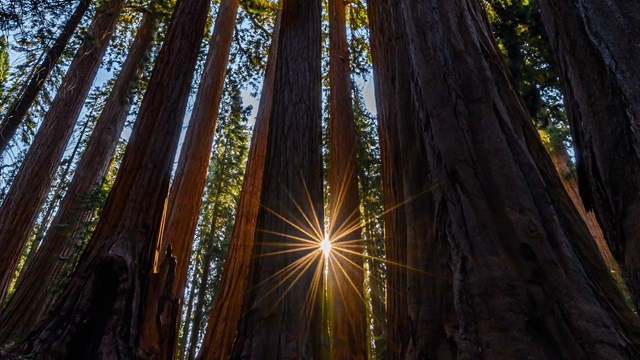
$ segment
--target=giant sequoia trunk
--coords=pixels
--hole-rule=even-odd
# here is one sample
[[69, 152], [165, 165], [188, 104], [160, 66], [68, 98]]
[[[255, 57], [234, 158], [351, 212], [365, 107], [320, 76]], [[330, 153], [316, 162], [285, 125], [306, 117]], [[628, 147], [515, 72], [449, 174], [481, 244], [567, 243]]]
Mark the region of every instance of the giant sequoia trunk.
[[[276, 57], [273, 101], [268, 123], [269, 128], [260, 202], [261, 208], [258, 213], [253, 252], [246, 292], [243, 300], [242, 313], [232, 357], [249, 359], [258, 358], [318, 358], [321, 322], [319, 309], [322, 285], [322, 264], [319, 244], [322, 239], [323, 197], [321, 138], [321, 1], [284, 0], [282, 4], [280, 34], [274, 41], [278, 41], [278, 53]], [[301, 246], [308, 246], [307, 241], [318, 245], [301, 252]]]
[[415, 119], [415, 106], [411, 99], [405, 37], [398, 36], [393, 23], [403, 23], [396, 8], [386, 1], [371, 0], [368, 7], [371, 30], [371, 48], [373, 61], [382, 167], [383, 186], [385, 247], [387, 259], [392, 262], [387, 264], [387, 287], [386, 291], [388, 354], [393, 360], [413, 356], [416, 347], [423, 346], [420, 342], [432, 341], [437, 342], [446, 337], [442, 320], [425, 313], [419, 313], [410, 318], [408, 301], [413, 300], [412, 314], [417, 312], [415, 299], [408, 299], [408, 293], [422, 293], [423, 301], [429, 300], [433, 307], [445, 307], [445, 302], [438, 304], [443, 292], [449, 284], [440, 276], [429, 277], [429, 283], [421, 283], [422, 275], [406, 268], [410, 254], [412, 263], [419, 263], [436, 274], [440, 265], [436, 263], [430, 263], [428, 257], [441, 253], [445, 256], [444, 251], [428, 242], [428, 230], [434, 228], [429, 199], [424, 194], [430, 188], [426, 166], [427, 160]]
[[[229, 259], [207, 331], [202, 358], [239, 358], [313, 358], [319, 355], [320, 317], [311, 315], [319, 313], [321, 264], [319, 251], [302, 260], [306, 252], [287, 252], [307, 243], [298, 241], [294, 238], [304, 238], [319, 245], [322, 229], [312, 219], [322, 219], [322, 173], [320, 107], [320, 1], [284, 0], [280, 17], [280, 28], [273, 41], [259, 118], [257, 123], [232, 241]], [[309, 235], [289, 224], [283, 219], [300, 225]], [[290, 271], [298, 264], [303, 263], [301, 271]], [[284, 245], [285, 253], [272, 254], [284, 249], [276, 245]], [[307, 239], [316, 231], [319, 238]], [[303, 217], [309, 218], [311, 225], [304, 222]], [[238, 225], [248, 224], [247, 228]]]
[[30, 335], [22, 349], [27, 353], [58, 358], [134, 358], [139, 355], [137, 345], [144, 294], [156, 244], [171, 172], [171, 166], [175, 154], [194, 70], [209, 7], [209, 0], [179, 0], [142, 103], [137, 120], [116, 180], [96, 229], [76, 271], [58, 301]]
[[[386, 161], [399, 157], [397, 143], [402, 143], [404, 153], [409, 145], [421, 155], [408, 166], [400, 161], [393, 168], [404, 181], [387, 181], [385, 194], [409, 195], [406, 185], [419, 167], [425, 169], [426, 178], [422, 179], [430, 191], [391, 211], [394, 222], [388, 237], [389, 259], [411, 267], [389, 277], [389, 295], [395, 299], [389, 302], [391, 349], [394, 358], [494, 358], [498, 359], [533, 358], [608, 358], [633, 359], [640, 356], [640, 334], [636, 316], [629, 310], [601, 258], [589, 231], [566, 193], [550, 160], [543, 147], [497, 51], [480, 4], [473, 0], [378, 0], [370, 2], [376, 79]], [[402, 124], [413, 125], [418, 138], [404, 138]], [[417, 228], [410, 218], [420, 216], [423, 222]], [[407, 98], [407, 91], [411, 97], [405, 107], [399, 101]], [[399, 54], [407, 56], [405, 63]]]
[[[178, 304], [169, 321], [165, 323], [159, 333], [154, 335], [159, 337], [170, 328], [177, 328], [187, 276], [192, 245], [197, 223], [210, 161], [211, 148], [216, 128], [220, 103], [223, 93], [225, 76], [239, 5], [238, 0], [224, 0], [220, 5], [213, 34], [209, 46], [209, 51], [189, 125], [178, 163], [178, 168], [171, 188], [164, 227], [158, 253], [163, 255], [170, 246], [177, 262], [175, 278], [172, 288], [173, 299]], [[157, 296], [150, 292], [147, 296]]]
[[80, 0], [74, 12], [69, 19], [51, 47], [42, 55], [42, 61], [32, 70], [31, 75], [19, 96], [8, 108], [0, 126], [0, 154], [4, 151], [28, 113], [29, 109], [44, 86], [46, 80], [59, 61], [70, 39], [74, 33], [91, 3], [91, 0]]
[[45, 116], [33, 142], [26, 155], [0, 210], [0, 241], [4, 250], [0, 254], [0, 299], [4, 298], [13, 271], [46, 196], [83, 105], [97, 72], [120, 13], [124, 6], [126, 0], [110, 0], [103, 4], [90, 27], [81, 47], [73, 60], [50, 108]]
[[575, 145], [580, 193], [587, 208], [595, 211], [614, 255], [622, 268], [636, 305], [639, 306], [640, 294], [640, 70], [637, 64], [640, 54], [640, 10], [635, 3], [622, 0], [587, 2], [575, 0], [541, 0], [543, 20], [560, 68], [566, 106]]
[[78, 251], [78, 238], [85, 223], [90, 220], [96, 202], [91, 200], [92, 194], [100, 185], [108, 169], [130, 109], [132, 92], [139, 81], [153, 43], [157, 26], [157, 15], [148, 10], [144, 15], [135, 39], [97, 123], [78, 164], [77, 169], [50, 227], [33, 262], [28, 264], [20, 283], [9, 303], [0, 316], [0, 342], [23, 336], [49, 308], [55, 297], [54, 287], [62, 286], [60, 276], [74, 264], [70, 262], [74, 251]]
[[249, 270], [253, 252], [257, 218], [260, 206], [270, 119], [273, 102], [275, 74], [278, 51], [278, 43], [280, 24], [280, 15], [278, 15], [273, 33], [273, 39], [270, 47], [268, 61], [264, 79], [258, 114], [256, 120], [239, 202], [222, 280], [216, 295], [199, 356], [203, 360], [225, 360], [229, 358], [236, 339], [238, 325], [242, 312], [243, 300], [246, 295]]
[[329, 239], [334, 249], [327, 258], [328, 266], [327, 286], [328, 292], [330, 355], [336, 359], [367, 359], [366, 344], [366, 310], [363, 292], [364, 280], [361, 231], [356, 160], [356, 138], [352, 98], [349, 53], [346, 30], [346, 8], [344, 0], [329, 0], [330, 51], [330, 110], [329, 131], [330, 154], [329, 171], [330, 203], [330, 217]]

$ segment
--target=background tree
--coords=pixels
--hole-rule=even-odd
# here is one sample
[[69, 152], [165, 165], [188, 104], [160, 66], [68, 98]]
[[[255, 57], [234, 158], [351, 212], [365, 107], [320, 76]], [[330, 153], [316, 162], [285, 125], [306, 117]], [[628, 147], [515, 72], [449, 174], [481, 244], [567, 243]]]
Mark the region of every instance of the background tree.
[[96, 74], [119, 15], [124, 6], [125, 0], [113, 0], [106, 2], [95, 18], [90, 29], [67, 74], [27, 154], [0, 209], [0, 241], [6, 249], [0, 256], [0, 298], [4, 298], [19, 255], [27, 240], [29, 233], [43, 202], [65, 148]]
[[97, 227], [75, 273], [58, 301], [22, 347], [24, 352], [60, 357], [132, 357], [138, 354], [137, 346], [142, 299], [157, 238], [169, 183], [172, 161], [176, 151], [181, 123], [187, 104], [187, 99], [209, 7], [209, 0], [187, 1], [182, 0], [177, 2], [165, 42], [160, 52], [139, 112], [137, 120], [116, 180]]
[[328, 176], [330, 207], [328, 238], [335, 250], [328, 254], [327, 292], [329, 315], [330, 350], [331, 358], [342, 359], [346, 358], [363, 359], [367, 357], [366, 346], [366, 318], [365, 301], [363, 293], [364, 283], [364, 275], [362, 254], [363, 248], [361, 225], [356, 148], [356, 134], [354, 121], [349, 54], [347, 31], [346, 6], [342, 0], [330, 0], [328, 5], [330, 34], [329, 45], [330, 66], [329, 77], [330, 87], [329, 110], [329, 163]]
[[132, 104], [134, 90], [138, 87], [142, 73], [149, 58], [161, 12], [158, 1], [153, 1], [145, 11], [135, 39], [111, 92], [97, 121], [90, 138], [83, 152], [75, 173], [58, 208], [51, 227], [42, 240], [42, 247], [34, 257], [33, 261], [26, 265], [19, 287], [9, 303], [0, 316], [1, 331], [0, 336], [4, 341], [24, 335], [49, 308], [55, 299], [56, 292], [54, 287], [63, 287], [67, 281], [61, 275], [68, 275], [69, 261], [82, 242], [80, 236], [85, 224], [91, 219], [97, 203], [91, 198], [100, 186], [112, 160], [121, 133]]
[[57, 64], [64, 50], [73, 34], [80, 23], [85, 13], [91, 4], [91, 0], [80, 0], [76, 9], [66, 22], [59, 36], [47, 51], [42, 55], [42, 61], [32, 72], [21, 94], [9, 107], [4, 116], [0, 125], [0, 153], [4, 150], [22, 122], [27, 114], [31, 105], [35, 100], [50, 74], [53, 69]]
[[265, 73], [260, 102], [259, 111], [256, 117], [242, 188], [238, 205], [224, 272], [209, 320], [199, 357], [203, 359], [225, 359], [231, 356], [237, 335], [237, 328], [243, 311], [243, 299], [247, 290], [250, 265], [252, 259], [256, 228], [257, 218], [260, 208], [260, 200], [265, 167], [266, 150], [269, 131], [269, 121], [272, 111], [277, 60], [279, 43], [280, 21], [279, 14], [273, 32], [273, 40], [270, 46], [267, 67]]

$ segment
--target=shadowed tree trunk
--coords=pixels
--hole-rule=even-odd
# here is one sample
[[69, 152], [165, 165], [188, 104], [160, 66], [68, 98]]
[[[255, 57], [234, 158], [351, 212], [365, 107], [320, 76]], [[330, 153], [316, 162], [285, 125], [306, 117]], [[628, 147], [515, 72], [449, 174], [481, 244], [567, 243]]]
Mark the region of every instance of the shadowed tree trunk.
[[33, 71], [19, 97], [11, 104], [7, 110], [0, 126], [0, 154], [4, 151], [27, 114], [29, 109], [44, 86], [46, 80], [58, 62], [63, 53], [65, 48], [78, 26], [91, 3], [91, 0], [80, 0], [74, 12], [68, 20], [58, 37], [50, 48], [43, 54], [42, 61]]
[[[634, 359], [640, 355], [640, 335], [636, 316], [629, 310], [608, 271], [587, 228], [563, 187], [550, 159], [544, 149], [495, 45], [481, 5], [473, 0], [455, 0], [444, 2], [433, 0], [371, 0], [375, 60], [377, 85], [386, 86], [377, 97], [381, 110], [381, 130], [385, 131], [397, 113], [388, 110], [410, 109], [406, 114], [418, 135], [416, 148], [426, 155], [426, 162], [416, 161], [410, 167], [395, 165], [401, 177], [412, 173], [407, 169], [424, 168], [431, 191], [404, 205], [406, 219], [419, 213], [424, 236], [411, 235], [418, 230], [407, 221], [406, 233], [399, 231], [389, 234], [389, 258], [409, 266], [405, 279], [389, 278], [389, 293], [402, 292], [394, 298], [407, 299], [404, 303], [389, 303], [389, 313], [394, 316], [390, 336], [405, 335], [391, 342], [393, 358], [505, 358], [600, 358]], [[393, 183], [385, 183], [386, 193], [404, 189]], [[411, 95], [409, 107], [399, 105], [408, 89]], [[384, 146], [387, 158], [398, 156], [394, 147]], [[406, 242], [406, 253], [398, 259], [398, 242]], [[409, 88], [399, 78], [407, 74]], [[389, 131], [386, 139], [402, 133]], [[397, 15], [394, 19], [385, 18], [382, 13]], [[399, 62], [400, 53], [406, 57], [406, 63]], [[408, 140], [399, 135], [395, 141]]]
[[640, 69], [636, 64], [640, 56], [640, 9], [633, 3], [618, 0], [597, 2], [544, 0], [541, 4], [544, 23], [559, 66], [566, 106], [576, 150], [577, 172], [581, 196], [588, 210], [594, 209], [613, 254], [621, 266], [635, 304], [639, 306], [640, 290]]
[[[254, 247], [247, 286], [249, 291], [245, 293], [237, 336], [232, 355], [236, 359], [271, 358], [297, 358], [306, 359], [319, 358], [321, 326], [320, 310], [322, 283], [322, 253], [319, 246], [323, 238], [323, 202], [321, 118], [321, 5], [320, 1], [296, 0], [284, 0], [282, 4], [280, 34], [274, 41], [278, 42], [273, 90], [273, 101], [270, 117], [260, 203], [254, 240]], [[300, 251], [306, 245], [308, 249]]]
[[332, 243], [334, 250], [329, 253], [327, 282], [329, 309], [330, 357], [337, 359], [367, 359], [366, 342], [366, 311], [363, 293], [364, 277], [362, 252], [363, 248], [358, 190], [358, 182], [356, 162], [356, 137], [354, 121], [349, 56], [346, 29], [346, 8], [344, 0], [329, 0], [330, 51], [330, 104], [329, 137], [330, 153], [329, 168], [330, 210], [331, 218], [328, 238]]
[[200, 353], [197, 357], [204, 360], [221, 360], [229, 358], [236, 339], [238, 324], [240, 320], [243, 302], [246, 293], [250, 262], [252, 258], [257, 218], [260, 207], [260, 201], [264, 171], [266, 151], [269, 131], [269, 120], [271, 115], [273, 102], [275, 74], [278, 51], [278, 41], [280, 25], [280, 15], [278, 15], [273, 33], [273, 39], [270, 47], [268, 61], [260, 101], [259, 110], [254, 127], [249, 155], [233, 231], [220, 287], [217, 292]]
[[203, 260], [204, 265], [201, 278], [195, 307], [193, 324], [191, 329], [189, 345], [187, 355], [187, 359], [192, 360], [195, 358], [198, 341], [201, 330], [200, 329], [205, 308], [205, 297], [208, 285], [208, 280], [214, 253], [213, 249], [214, 245], [214, 234], [216, 230], [216, 223], [218, 220], [218, 204], [214, 205], [211, 229], [211, 234], [208, 239], [209, 243], [204, 245], [205, 249]]
[[26, 270], [23, 280], [0, 317], [0, 341], [23, 336], [49, 308], [55, 299], [54, 286], [60, 286], [60, 277], [70, 265], [69, 260], [77, 249], [78, 237], [85, 223], [89, 221], [96, 204], [90, 197], [100, 185], [107, 171], [115, 150], [131, 106], [132, 92], [138, 84], [154, 41], [157, 24], [157, 17], [150, 8], [144, 15], [135, 39], [114, 86], [79, 162], [77, 169], [53, 221], [42, 242], [42, 246], [31, 265]]
[[[144, 294], [159, 232], [171, 171], [198, 53], [210, 4], [208, 0], [178, 0], [164, 44], [159, 54], [116, 180], [96, 229], [74, 275], [57, 302], [22, 347], [24, 353], [60, 358], [134, 358], [141, 355], [138, 346]], [[161, 275], [168, 277], [173, 276], [169, 271]]]
[[90, 27], [81, 47], [73, 60], [50, 108], [45, 116], [33, 142], [26, 155], [0, 210], [0, 243], [4, 249], [0, 254], [0, 300], [6, 295], [7, 287], [19, 256], [24, 246], [46, 196], [84, 102], [99, 68], [110, 38], [120, 13], [124, 6], [125, 0], [110, 0], [103, 4]]
[[[186, 136], [182, 148], [175, 177], [173, 181], [168, 202], [167, 212], [158, 253], [163, 255], [170, 246], [177, 262], [175, 278], [172, 288], [173, 298], [178, 305], [171, 318], [155, 336], [159, 337], [170, 328], [178, 327], [191, 251], [199, 213], [211, 155], [211, 149], [216, 128], [220, 103], [224, 88], [224, 82], [239, 4], [237, 0], [224, 0], [220, 5], [213, 34], [209, 46], [209, 51]], [[156, 297], [156, 294], [149, 292], [147, 297]]]
[[181, 341], [180, 348], [178, 354], [178, 360], [184, 360], [186, 355], [189, 341], [190, 338], [189, 333], [190, 329], [192, 329], [191, 325], [191, 321], [194, 301], [195, 300], [197, 284], [198, 279], [196, 273], [196, 272], [199, 267], [201, 256], [196, 256], [195, 264], [193, 268], [194, 270], [194, 274], [192, 277], [190, 291], [188, 296], [187, 309], [185, 314], [185, 318], [184, 323], [182, 328]]
[[[67, 177], [84, 140], [90, 125], [90, 121], [86, 121], [81, 130], [77, 140], [60, 176], [59, 177], [60, 181], [52, 192], [52, 201], [50, 201], [43, 213], [42, 219], [38, 225], [34, 228], [34, 238], [31, 244], [26, 258], [16, 281], [15, 288], [19, 288], [24, 277], [35, 261], [42, 239], [45, 235], [50, 225], [51, 219], [55, 214], [54, 212], [58, 207], [58, 200], [64, 191], [67, 184]], [[2, 341], [2, 334], [4, 329], [0, 329], [0, 344]]]
[[[371, 48], [373, 61], [382, 166], [383, 187], [385, 248], [387, 259], [392, 262], [387, 264], [387, 322], [388, 356], [393, 359], [401, 359], [408, 356], [407, 351], [413, 333], [424, 333], [424, 338], [438, 339], [444, 337], [442, 322], [435, 317], [427, 322], [414, 322], [421, 328], [415, 329], [410, 323], [407, 290], [416, 291], [419, 286], [412, 285], [410, 289], [407, 281], [417, 278], [404, 265], [408, 264], [407, 255], [411, 253], [413, 262], [428, 264], [427, 256], [428, 252], [439, 253], [439, 249], [422, 245], [427, 243], [427, 230], [433, 226], [429, 209], [431, 201], [423, 195], [429, 189], [427, 168], [416, 164], [426, 164], [427, 160], [416, 125], [412, 120], [415, 116], [415, 107], [411, 100], [409, 80], [408, 60], [404, 52], [406, 46], [404, 37], [396, 36], [395, 23], [401, 23], [397, 10], [385, 1], [370, 0], [368, 6], [369, 19], [371, 28]], [[441, 277], [432, 277], [431, 283], [418, 285], [430, 287], [421, 290], [428, 294], [436, 305], [446, 306], [437, 302], [448, 282]], [[430, 265], [436, 273], [439, 265], [434, 263]]]

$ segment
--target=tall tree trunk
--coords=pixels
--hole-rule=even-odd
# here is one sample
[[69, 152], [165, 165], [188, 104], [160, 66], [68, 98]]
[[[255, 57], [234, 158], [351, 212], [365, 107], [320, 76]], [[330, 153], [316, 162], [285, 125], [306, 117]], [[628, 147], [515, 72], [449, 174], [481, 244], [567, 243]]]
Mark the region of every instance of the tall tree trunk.
[[30, 335], [22, 349], [24, 352], [61, 358], [135, 358], [138, 354], [139, 327], [147, 282], [160, 227], [173, 162], [178, 142], [180, 131], [210, 3], [208, 0], [178, 0], [164, 44], [159, 54], [116, 180], [96, 229], [75, 273], [58, 301]]
[[[67, 178], [72, 166], [84, 140], [86, 134], [89, 129], [90, 121], [86, 121], [81, 130], [78, 138], [59, 178], [60, 180], [53, 192], [52, 199], [44, 211], [40, 224], [36, 226], [34, 238], [31, 243], [29, 251], [16, 282], [16, 288], [19, 288], [26, 274], [36, 260], [38, 251], [43, 238], [46, 234], [50, 225], [51, 218], [58, 207], [58, 200], [61, 196], [67, 184]], [[0, 344], [3, 340], [4, 329], [0, 329]], [[13, 296], [20, 290], [16, 290]], [[3, 323], [0, 316], [0, 324]]]
[[[368, 11], [371, 30], [371, 43], [382, 166], [383, 188], [385, 248], [388, 261], [387, 268], [387, 322], [388, 356], [393, 359], [408, 358], [408, 348], [413, 332], [435, 340], [444, 336], [441, 323], [435, 317], [428, 322], [410, 321], [407, 294], [408, 284], [410, 273], [404, 265], [408, 265], [407, 253], [412, 253], [412, 262], [427, 263], [427, 250], [437, 253], [437, 249], [427, 249], [421, 243], [427, 243], [427, 232], [432, 226], [428, 209], [430, 200], [422, 195], [429, 189], [426, 167], [415, 165], [427, 163], [427, 159], [416, 125], [411, 120], [416, 108], [411, 100], [408, 61], [403, 52], [406, 48], [405, 38], [397, 35], [396, 24], [401, 24], [397, 9], [387, 1], [369, 0]], [[420, 290], [431, 293], [434, 302], [440, 298], [444, 284], [440, 284], [437, 277], [429, 284], [411, 285], [412, 292]], [[408, 228], [413, 231], [409, 237]]]
[[330, 356], [336, 359], [363, 359], [367, 358], [366, 343], [366, 310], [363, 292], [364, 280], [360, 210], [356, 157], [356, 138], [353, 109], [349, 54], [346, 30], [346, 8], [344, 0], [329, 0], [330, 53], [330, 99], [329, 110], [330, 114], [329, 127], [330, 158], [329, 163], [330, 215], [329, 240], [332, 244], [333, 250], [329, 252], [327, 282], [329, 309]]
[[[164, 254], [170, 245], [177, 262], [176, 275], [172, 290], [174, 298], [178, 301], [176, 316], [167, 326], [179, 326], [178, 316], [181, 312], [182, 303], [193, 239], [196, 227], [210, 160], [212, 143], [217, 124], [218, 114], [224, 88], [224, 82], [239, 5], [238, 0], [224, 0], [220, 5], [213, 34], [209, 46], [209, 51], [189, 125], [178, 163], [178, 167], [170, 192], [167, 213], [159, 249], [159, 254]], [[150, 292], [147, 296], [155, 296]]]
[[190, 291], [188, 296], [187, 309], [185, 315], [185, 319], [182, 330], [182, 335], [181, 340], [180, 349], [177, 356], [179, 360], [184, 360], [186, 355], [190, 336], [188, 335], [190, 334], [189, 329], [192, 328], [191, 322], [193, 307], [194, 302], [196, 294], [197, 282], [198, 279], [195, 273], [199, 267], [200, 260], [200, 256], [198, 256], [195, 263], [194, 268], [194, 273], [193, 277], [191, 281], [191, 286]]
[[221, 284], [216, 296], [200, 353], [198, 357], [204, 360], [225, 360], [230, 357], [237, 334], [237, 329], [242, 313], [242, 307], [247, 289], [249, 270], [253, 252], [257, 218], [260, 207], [260, 201], [264, 174], [269, 127], [273, 104], [275, 75], [278, 52], [281, 15], [279, 13], [274, 30], [260, 101], [259, 110], [254, 127], [252, 140], [235, 222]]
[[618, 0], [590, 3], [574, 0], [541, 0], [543, 20], [559, 65], [566, 106], [575, 145], [580, 193], [587, 209], [594, 209], [615, 257], [622, 268], [636, 306], [640, 305], [640, 87], [640, 70], [637, 65], [637, 60], [640, 56], [640, 9], [633, 3]]
[[[405, 327], [408, 338], [394, 344], [393, 358], [608, 358], [633, 359], [640, 355], [640, 330], [637, 318], [628, 308], [610, 275], [586, 226], [566, 193], [550, 160], [544, 149], [495, 45], [481, 5], [474, 0], [455, 0], [444, 2], [433, 0], [374, 0], [373, 32], [385, 32], [393, 42], [376, 42], [374, 57], [390, 56], [375, 64], [387, 66], [377, 70], [377, 85], [399, 84], [394, 76], [408, 71], [411, 100], [409, 118], [419, 135], [417, 150], [427, 154], [426, 162], [416, 161], [409, 168], [426, 168], [427, 177], [424, 181], [432, 190], [406, 205], [406, 215], [420, 214], [424, 237], [410, 235], [418, 229], [407, 227], [406, 234], [388, 234], [390, 246], [406, 240], [406, 259], [390, 258], [408, 266], [405, 283], [400, 287], [390, 278], [389, 291], [401, 291], [406, 299], [405, 318], [395, 318], [394, 326]], [[405, 97], [384, 91], [378, 98], [382, 109], [397, 108], [397, 102]], [[399, 16], [389, 23], [381, 23], [380, 10], [384, 8]], [[401, 54], [407, 57], [406, 69], [394, 62]], [[386, 123], [398, 120], [394, 115], [383, 111]], [[421, 213], [410, 205], [417, 201], [424, 206]], [[389, 304], [391, 315], [397, 312], [396, 304]], [[407, 167], [401, 166], [402, 175], [407, 174]], [[406, 90], [403, 86], [396, 94], [401, 95]]]
[[78, 251], [78, 237], [85, 223], [89, 221], [96, 205], [91, 196], [100, 185], [108, 169], [131, 106], [132, 92], [137, 85], [147, 62], [154, 39], [157, 26], [157, 15], [148, 10], [144, 15], [135, 39], [114, 86], [79, 162], [73, 178], [54, 218], [52, 225], [43, 240], [41, 249], [36, 256], [32, 265], [27, 269], [22, 282], [9, 303], [0, 316], [0, 341], [23, 336], [35, 325], [37, 321], [49, 308], [55, 299], [54, 287], [61, 286], [60, 277], [72, 264], [68, 263], [73, 251]]
[[120, 13], [124, 6], [125, 0], [110, 0], [103, 4], [90, 27], [87, 35], [73, 61], [50, 108], [47, 113], [2, 205], [0, 209], [0, 242], [4, 250], [0, 254], [0, 299], [4, 298], [9, 282], [17, 261], [43, 203], [83, 105], [97, 72]]
[[[159, 242], [159, 254], [164, 254], [169, 247], [176, 258], [176, 269], [175, 280], [172, 285], [172, 301], [170, 318], [163, 322], [161, 327], [155, 327], [156, 317], [153, 313], [145, 315], [145, 320], [153, 323], [143, 325], [145, 329], [145, 338], [151, 343], [162, 341], [173, 344], [165, 358], [174, 353], [177, 337], [167, 338], [166, 333], [178, 334], [179, 320], [191, 251], [209, 165], [212, 144], [217, 124], [219, 108], [223, 93], [225, 76], [234, 32], [239, 4], [238, 0], [225, 0], [220, 4], [213, 35], [210, 41], [207, 59], [184, 143], [181, 151], [176, 174], [171, 187], [161, 238]], [[147, 301], [153, 303], [158, 295], [148, 290]], [[148, 306], [146, 312], [157, 312], [154, 306]], [[165, 286], [156, 286], [158, 290]]]
[[203, 245], [205, 252], [203, 260], [204, 265], [195, 308], [194, 320], [191, 329], [189, 345], [187, 356], [187, 360], [193, 360], [196, 355], [196, 350], [200, 333], [201, 322], [205, 307], [205, 297], [208, 285], [208, 280], [214, 253], [214, 239], [216, 231], [218, 231], [216, 225], [219, 219], [219, 200], [214, 200], [215, 202], [212, 212], [212, 216], [210, 230], [210, 235], [208, 238], [208, 243]]
[[42, 61], [32, 72], [32, 74], [18, 98], [10, 105], [0, 125], [0, 154], [4, 151], [27, 114], [29, 109], [44, 86], [46, 80], [54, 68], [58, 63], [70, 39], [74, 33], [91, 3], [91, 0], [80, 0], [74, 12], [68, 20], [58, 37], [50, 48], [43, 54]]
[[[320, 306], [323, 272], [320, 245], [323, 238], [323, 205], [321, 107], [321, 1], [284, 0], [282, 4], [280, 33], [278, 39], [278, 53], [276, 58], [273, 102], [270, 116], [260, 204], [254, 237], [254, 247], [247, 286], [251, 290], [245, 293], [236, 341], [232, 354], [232, 358], [319, 358], [321, 326]], [[290, 251], [280, 254], [273, 254], [279, 251]], [[307, 251], [300, 251], [308, 246]]]

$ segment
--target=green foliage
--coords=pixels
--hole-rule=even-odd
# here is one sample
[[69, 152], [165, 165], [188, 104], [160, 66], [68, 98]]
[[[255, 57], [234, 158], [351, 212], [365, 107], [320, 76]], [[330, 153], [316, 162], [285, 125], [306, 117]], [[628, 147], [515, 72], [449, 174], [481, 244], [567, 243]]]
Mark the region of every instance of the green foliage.
[[[181, 345], [190, 341], [191, 334], [196, 331], [198, 340], [202, 337], [217, 288], [220, 283], [225, 260], [232, 234], [235, 218], [235, 214], [242, 186], [250, 139], [250, 132], [247, 124], [252, 108], [244, 106], [242, 102], [239, 73], [231, 71], [225, 85], [225, 95], [222, 101], [218, 127], [214, 140], [209, 173], [196, 232], [192, 264], [199, 264], [189, 269], [190, 287], [197, 287], [197, 291], [206, 291], [204, 311], [201, 315], [200, 329], [194, 329], [194, 318], [184, 319], [179, 341]], [[199, 288], [200, 284], [206, 284], [204, 289]], [[195, 293], [187, 289], [186, 294]], [[202, 272], [209, 267], [209, 273]], [[187, 316], [185, 307], [183, 317]], [[185, 298], [185, 304], [190, 301]]]
[[[484, 2], [488, 17], [493, 27], [499, 48], [502, 52], [534, 123], [537, 127], [544, 145], [549, 152], [564, 151], [571, 146], [571, 137], [561, 92], [560, 82], [549, 43], [545, 33], [540, 15], [539, 0], [489, 0]], [[574, 170], [574, 163], [569, 163], [569, 168]]]
[[9, 55], [8, 53], [6, 37], [2, 36], [0, 38], [0, 87], [1, 89], [4, 85], [9, 73]]
[[240, 4], [246, 12], [253, 14], [262, 14], [273, 13], [274, 11], [279, 9], [277, 1], [262, 0], [240, 0]]

